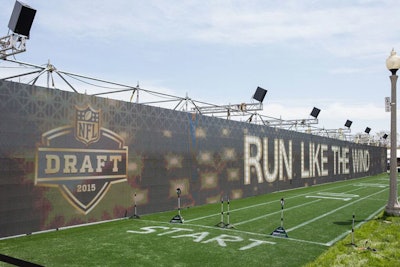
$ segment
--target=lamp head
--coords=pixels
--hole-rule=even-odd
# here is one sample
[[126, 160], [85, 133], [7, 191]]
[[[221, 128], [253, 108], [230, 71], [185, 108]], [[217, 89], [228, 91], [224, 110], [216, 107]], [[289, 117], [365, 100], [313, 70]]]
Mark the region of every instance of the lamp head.
[[176, 189], [176, 190], [178, 197], [179, 197], [181, 193], [181, 189], [179, 188]]
[[391, 71], [393, 75], [395, 75], [397, 71], [400, 67], [400, 56], [398, 56], [396, 52], [395, 52], [393, 48], [390, 55], [387, 59], [386, 62], [386, 67]]

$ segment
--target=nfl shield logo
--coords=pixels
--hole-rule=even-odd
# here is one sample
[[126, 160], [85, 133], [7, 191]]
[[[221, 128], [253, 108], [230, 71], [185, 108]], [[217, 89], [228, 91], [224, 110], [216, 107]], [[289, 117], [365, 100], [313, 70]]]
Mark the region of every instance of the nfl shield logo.
[[87, 145], [96, 142], [100, 139], [100, 110], [94, 110], [91, 106], [87, 105], [88, 106], [81, 108], [76, 106], [76, 115], [75, 138], [79, 141]]

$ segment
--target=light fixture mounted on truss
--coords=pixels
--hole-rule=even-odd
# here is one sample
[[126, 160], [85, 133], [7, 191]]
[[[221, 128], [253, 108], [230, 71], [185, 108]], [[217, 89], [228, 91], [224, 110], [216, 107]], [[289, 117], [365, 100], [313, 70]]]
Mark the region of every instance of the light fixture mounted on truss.
[[346, 127], [347, 127], [349, 130], [352, 124], [352, 121], [348, 120], [347, 119], [344, 125]]
[[202, 114], [227, 114], [227, 119], [230, 119], [231, 116], [243, 116], [244, 113], [263, 110], [263, 105], [262, 103], [268, 90], [258, 87], [257, 88], [253, 96], [253, 99], [257, 100], [257, 103], [244, 103], [236, 104], [222, 105], [218, 105], [197, 106], [191, 110], [196, 111]]
[[16, 1], [14, 7], [8, 26], [12, 33], [0, 38], [0, 59], [5, 59], [9, 56], [24, 52], [26, 51], [26, 40], [29, 39], [29, 35], [30, 31], [36, 12], [36, 10], [25, 4], [18, 1]]
[[315, 107], [314, 107], [310, 114], [313, 118], [301, 119], [292, 119], [286, 120], [280, 119], [270, 120], [266, 121], [267, 125], [272, 126], [282, 127], [290, 129], [293, 127], [297, 128], [299, 126], [308, 126], [308, 127], [312, 124], [318, 124], [318, 120], [317, 118], [321, 110]]

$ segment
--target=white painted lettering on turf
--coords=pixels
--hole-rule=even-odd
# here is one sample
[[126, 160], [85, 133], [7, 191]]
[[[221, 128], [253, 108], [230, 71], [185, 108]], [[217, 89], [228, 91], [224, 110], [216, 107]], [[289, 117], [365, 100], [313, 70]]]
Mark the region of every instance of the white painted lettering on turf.
[[157, 229], [170, 229], [169, 227], [161, 226], [151, 226], [147, 227], [143, 227], [140, 229], [144, 231], [139, 231], [129, 230], [126, 232], [133, 233], [142, 234], [146, 234], [153, 233], [157, 231]]
[[[161, 226], [146, 226], [148, 227], [143, 227], [138, 230], [128, 230], [127, 233], [140, 234], [155, 234], [158, 236], [168, 236], [168, 235], [172, 238], [192, 238], [193, 242], [207, 244], [216, 242], [220, 247], [225, 247], [229, 246], [229, 243], [244, 243], [238, 250], [247, 250], [265, 244], [275, 245], [275, 242], [254, 239], [250, 238], [247, 240], [239, 236], [223, 234], [215, 236], [210, 236], [213, 235], [209, 232], [204, 231], [202, 232], [194, 232], [194, 230], [186, 228], [181, 228]], [[177, 235], [172, 235], [176, 233], [181, 233]], [[183, 234], [183, 232], [191, 232], [187, 233]]]
[[182, 231], [193, 231], [192, 229], [178, 228], [173, 228], [171, 229], [173, 230], [162, 233], [156, 234], [159, 236], [166, 235]]
[[243, 238], [236, 236], [232, 236], [224, 234], [222, 234], [218, 236], [202, 242], [203, 243], [217, 242], [220, 246], [225, 247], [226, 247], [226, 242], [238, 242], [243, 241]]
[[172, 238], [179, 238], [186, 237], [190, 237], [194, 238], [193, 241], [196, 242], [200, 242], [210, 234], [207, 232], [199, 232], [197, 233], [189, 234], [176, 236], [172, 236]]
[[254, 247], [258, 246], [262, 244], [273, 244], [275, 243], [261, 240], [251, 239], [250, 237], [249, 241], [253, 241], [253, 242], [245, 246], [240, 248], [239, 250], [245, 250], [250, 249]]

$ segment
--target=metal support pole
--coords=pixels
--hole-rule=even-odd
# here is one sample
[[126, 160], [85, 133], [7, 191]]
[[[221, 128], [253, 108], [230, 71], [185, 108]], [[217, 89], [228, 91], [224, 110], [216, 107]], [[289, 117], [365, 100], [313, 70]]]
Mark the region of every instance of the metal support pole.
[[224, 221], [224, 212], [223, 201], [223, 197], [221, 197], [221, 223], [225, 222]]
[[134, 214], [130, 217], [132, 218], [139, 219], [140, 217], [137, 213], [137, 206], [136, 195], [136, 191], [134, 194]]
[[355, 215], [353, 212], [352, 221], [352, 240], [351, 245], [355, 245], [354, 238], [354, 234], [355, 220]]
[[281, 198], [281, 226], [283, 229], [283, 217], [284, 203], [284, 198]]
[[229, 196], [227, 199], [227, 225], [231, 224], [230, 223], [230, 205]]
[[181, 216], [181, 212], [180, 203], [180, 196], [178, 196], [178, 215]]
[[180, 205], [181, 207], [180, 201], [181, 189], [179, 188], [177, 188], [176, 193], [177, 191], [178, 203], [178, 215], [174, 216], [170, 221], [170, 223], [183, 223], [184, 221], [183, 217], [181, 215], [181, 209]]
[[398, 76], [396, 74], [396, 70], [392, 70], [392, 75], [390, 76], [391, 84], [391, 141], [390, 172], [390, 178], [389, 199], [385, 211], [389, 215], [400, 216], [400, 206], [398, 201], [397, 192], [397, 178], [398, 174], [397, 167], [397, 129], [396, 125], [397, 121], [397, 106], [396, 85]]

